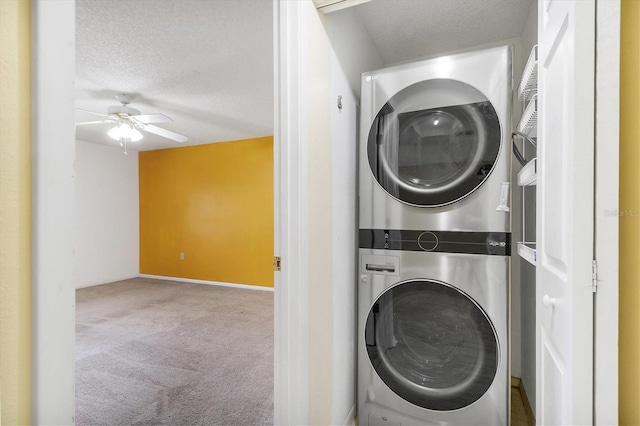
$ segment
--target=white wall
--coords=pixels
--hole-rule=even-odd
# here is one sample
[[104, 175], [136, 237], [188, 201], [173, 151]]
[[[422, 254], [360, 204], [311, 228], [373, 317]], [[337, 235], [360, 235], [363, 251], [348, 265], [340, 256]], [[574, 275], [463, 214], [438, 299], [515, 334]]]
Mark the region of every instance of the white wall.
[[[330, 97], [328, 105], [331, 123], [331, 186], [332, 256], [332, 343], [333, 349], [332, 424], [350, 424], [355, 414], [356, 394], [356, 328], [357, 324], [356, 305], [356, 261], [357, 251], [356, 242], [358, 225], [356, 212], [357, 204], [357, 136], [359, 109], [360, 77], [362, 73], [382, 67], [384, 63], [354, 9], [346, 9], [326, 15], [325, 26], [331, 45]], [[338, 109], [337, 102], [338, 96], [342, 96], [342, 110]]]
[[336, 361], [333, 356], [334, 338], [331, 325], [333, 316], [340, 314], [332, 304], [332, 281], [335, 269], [333, 264], [332, 193], [333, 182], [338, 178], [333, 175], [331, 160], [331, 120], [328, 106], [330, 101], [330, 55], [329, 44], [320, 19], [311, 2], [304, 1], [303, 11], [308, 12], [307, 19], [308, 36], [307, 43], [309, 53], [306, 57], [308, 84], [307, 88], [308, 98], [306, 105], [308, 132], [305, 136], [307, 141], [308, 157], [307, 167], [308, 171], [308, 273], [309, 355], [309, 424], [325, 425], [330, 424], [333, 416], [332, 399], [334, 384], [331, 372]]
[[139, 275], [139, 231], [138, 152], [129, 150], [126, 156], [120, 147], [101, 145], [77, 140], [76, 147], [76, 184], [77, 206], [76, 255], [76, 287], [80, 288], [135, 277]]
[[361, 73], [375, 70], [385, 66], [384, 62], [363, 24], [359, 15], [353, 8], [348, 8], [326, 15], [326, 28], [333, 53], [332, 64], [332, 79], [336, 84], [332, 83], [332, 87], [339, 87], [343, 83], [339, 80], [345, 78], [353, 93], [355, 102], [359, 104], [361, 87]]
[[[531, 233], [526, 231], [527, 238], [523, 238], [523, 218], [522, 207], [523, 189], [517, 185], [517, 173], [520, 169], [520, 164], [512, 153], [511, 162], [511, 180], [512, 184], [511, 215], [511, 228], [513, 244], [511, 262], [511, 305], [510, 354], [511, 360], [510, 369], [511, 376], [521, 377], [522, 373], [521, 365], [522, 329], [521, 321], [522, 315], [522, 305], [521, 270], [527, 267], [526, 262], [521, 259], [517, 252], [516, 242], [529, 238], [531, 241], [535, 233], [535, 228]], [[516, 129], [523, 109], [522, 104], [518, 99], [517, 88], [529, 54], [530, 47], [523, 47], [522, 41], [519, 37], [514, 43], [513, 68], [512, 118], [511, 129]], [[527, 146], [527, 158], [531, 157], [531, 148]], [[528, 192], [535, 191], [535, 187], [524, 189]], [[535, 214], [530, 214], [531, 218], [535, 221]], [[531, 212], [535, 212], [535, 203], [532, 207]], [[520, 139], [517, 146], [521, 147]], [[511, 139], [506, 143], [511, 144]]]
[[[277, 1], [280, 30], [276, 35], [279, 79], [276, 89], [276, 164], [281, 158], [284, 166], [276, 176], [278, 208], [276, 214], [276, 251], [283, 254], [283, 271], [276, 276], [275, 296], [276, 308], [276, 329], [275, 422], [279, 424], [351, 424], [355, 414], [355, 338], [356, 316], [355, 308], [356, 202], [356, 123], [360, 73], [379, 66], [377, 51], [367, 52], [362, 47], [371, 43], [359, 20], [348, 10], [325, 16], [319, 14], [309, 0], [297, 2]], [[343, 111], [337, 109], [337, 95], [343, 95]], [[309, 357], [303, 363], [295, 359], [296, 354]], [[332, 19], [340, 19], [341, 25], [332, 26]], [[330, 40], [332, 30], [339, 41]], [[354, 38], [358, 43], [340, 43]], [[297, 405], [289, 402], [302, 397]], [[291, 252], [298, 244], [300, 249]], [[295, 261], [296, 252], [301, 258]]]
[[[519, 277], [520, 281], [520, 306], [521, 310], [520, 321], [521, 335], [520, 333], [521, 375], [522, 381], [533, 412], [536, 413], [536, 391], [535, 386], [536, 380], [536, 344], [535, 340], [536, 332], [535, 328], [536, 320], [535, 314], [536, 276], [535, 267], [515, 254], [513, 260], [520, 263]], [[522, 68], [528, 57], [530, 50], [537, 42], [537, 1], [533, 1], [522, 34], [522, 49], [524, 54]], [[527, 210], [525, 228], [526, 235], [532, 242], [535, 238], [536, 186], [525, 189], [525, 203]], [[527, 158], [531, 158], [533, 154], [529, 143], [527, 146]], [[517, 204], [515, 214], [521, 214], [522, 204]], [[519, 170], [519, 165], [514, 159], [514, 169]], [[516, 84], [518, 84], [521, 74], [516, 74]], [[518, 186], [515, 190], [522, 190]], [[514, 273], [514, 279], [518, 278]]]
[[353, 418], [355, 411], [355, 399], [356, 359], [354, 355], [356, 350], [355, 337], [356, 317], [355, 313], [356, 299], [355, 283], [356, 233], [356, 184], [355, 180], [356, 148], [356, 101], [350, 90], [345, 77], [336, 66], [335, 56], [332, 61], [331, 77], [332, 82], [330, 98], [335, 99], [341, 93], [343, 108], [340, 112], [335, 104], [330, 112], [331, 122], [331, 160], [332, 180], [331, 184], [332, 258], [332, 305], [333, 361], [332, 424], [345, 424], [349, 415]]

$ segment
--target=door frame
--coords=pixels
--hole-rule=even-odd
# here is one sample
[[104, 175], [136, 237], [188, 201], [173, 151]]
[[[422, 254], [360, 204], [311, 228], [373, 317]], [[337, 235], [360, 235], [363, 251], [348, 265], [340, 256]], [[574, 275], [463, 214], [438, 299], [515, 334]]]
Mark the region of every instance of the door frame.
[[[597, 265], [596, 281], [597, 289], [593, 296], [593, 323], [587, 325], [593, 332], [592, 362], [593, 394], [591, 419], [596, 424], [618, 424], [618, 418], [618, 271], [619, 261], [618, 251], [619, 161], [619, 102], [620, 92], [619, 75], [620, 53], [620, 0], [594, 0], [595, 5], [594, 34], [594, 47], [595, 51], [593, 91], [594, 99], [594, 138], [593, 224], [593, 257]], [[539, 0], [539, 8], [544, 7], [543, 1]], [[609, 374], [612, 368], [617, 374]]]
[[595, 242], [594, 253], [597, 264], [597, 276], [598, 286], [594, 301], [594, 423], [600, 425], [618, 424], [618, 374], [609, 374], [612, 370], [618, 372], [618, 331], [619, 249], [618, 244], [619, 226], [619, 216], [611, 212], [618, 212], [619, 200], [619, 148], [620, 98], [620, 0], [596, 0], [595, 129], [595, 183], [594, 210]]
[[[75, 0], [61, 0], [54, 2], [35, 0], [32, 12], [33, 63], [33, 147], [49, 145], [54, 155], [45, 156], [41, 150], [34, 149], [32, 172], [34, 176], [32, 234], [33, 241], [32, 318], [32, 423], [72, 424], [74, 420], [74, 300], [68, 298], [75, 290], [73, 278], [73, 238], [68, 238], [75, 230], [75, 199], [63, 204], [58, 197], [74, 191], [73, 176], [67, 173], [76, 153], [65, 144], [69, 129], [73, 129], [73, 89], [75, 52], [60, 55], [61, 46], [75, 46]], [[283, 271], [276, 274], [275, 299], [275, 418], [281, 424], [292, 423], [308, 417], [308, 345], [306, 277], [306, 247], [303, 233], [306, 228], [306, 202], [309, 196], [303, 181], [307, 147], [297, 145], [296, 139], [301, 133], [306, 119], [301, 113], [308, 82], [301, 81], [303, 51], [296, 41], [306, 29], [302, 24], [298, 2], [274, 0], [275, 133], [274, 137], [275, 253], [283, 257]], [[619, 78], [611, 64], [619, 65], [619, 0], [602, 2], [596, 3], [606, 5], [598, 19], [599, 35], [607, 28], [608, 39], [598, 39], [598, 68], [601, 72], [604, 93], [598, 92], [596, 196], [596, 253], [606, 253], [599, 261], [599, 277], [602, 291], [598, 295], [595, 330], [607, 330], [596, 334], [596, 422], [603, 424], [614, 423], [611, 416], [617, 417], [617, 375], [610, 377], [604, 373], [614, 362], [617, 367], [617, 233], [618, 221], [604, 218], [603, 209], [617, 209], [618, 170], [618, 149], [617, 120], [613, 124], [604, 117], [607, 108], [618, 109]], [[60, 248], [67, 250], [60, 263], [55, 264]], [[63, 179], [50, 181], [43, 179], [47, 175]], [[42, 245], [42, 238], [49, 238], [46, 247]], [[56, 81], [57, 89], [53, 90], [51, 81]], [[48, 104], [58, 108], [45, 109]]]
[[306, 26], [302, 21], [303, 13], [299, 1], [287, 1], [273, 0], [274, 34], [274, 244], [274, 253], [282, 259], [281, 272], [275, 272], [274, 283], [274, 424], [308, 424], [309, 399], [308, 272], [308, 185], [307, 120], [303, 113], [307, 100], [304, 65], [306, 58], [301, 40], [306, 40]]
[[[32, 40], [32, 146], [33, 203], [32, 226], [32, 299], [31, 419], [34, 424], [73, 424], [75, 413], [75, 255], [75, 186], [73, 166], [75, 159], [75, 143], [74, 107], [75, 51], [75, 0], [34, 0], [32, 8], [31, 30]], [[306, 206], [307, 196], [303, 163], [307, 157], [305, 148], [296, 144], [306, 122], [301, 114], [304, 86], [295, 80], [302, 74], [296, 35], [305, 28], [299, 23], [300, 15], [298, 2], [282, 2], [274, 0], [274, 53], [275, 87], [274, 188], [275, 252], [285, 259], [282, 272], [277, 274], [274, 294], [275, 316], [274, 365], [275, 369], [274, 418], [283, 424], [305, 424], [308, 412], [308, 335], [306, 312], [307, 301], [306, 284]], [[280, 70], [285, 72], [281, 81]]]
[[31, 4], [31, 41], [32, 55], [31, 84], [32, 162], [31, 275], [31, 345], [31, 424], [73, 424], [75, 412], [75, 260], [76, 199], [74, 170], [75, 152], [75, 112], [74, 97], [75, 61], [75, 0], [33, 0]]

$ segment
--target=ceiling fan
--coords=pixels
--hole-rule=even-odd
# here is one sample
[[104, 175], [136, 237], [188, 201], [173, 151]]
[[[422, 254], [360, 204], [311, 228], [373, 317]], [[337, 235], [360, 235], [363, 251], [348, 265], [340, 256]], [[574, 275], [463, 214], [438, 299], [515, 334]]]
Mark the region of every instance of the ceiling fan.
[[156, 126], [150, 123], [172, 122], [173, 120], [167, 116], [161, 113], [149, 114], [142, 114], [137, 110], [129, 106], [131, 100], [131, 96], [124, 94], [118, 94], [114, 97], [119, 101], [121, 105], [112, 106], [108, 108], [108, 113], [104, 114], [92, 111], [77, 108], [77, 110], [104, 117], [102, 120], [84, 122], [76, 123], [76, 126], [83, 125], [110, 123], [116, 124], [107, 133], [111, 138], [120, 141], [121, 146], [124, 146], [126, 155], [126, 146], [127, 142], [135, 142], [143, 138], [141, 131], [152, 133], [179, 143], [183, 143], [189, 140], [187, 136]]

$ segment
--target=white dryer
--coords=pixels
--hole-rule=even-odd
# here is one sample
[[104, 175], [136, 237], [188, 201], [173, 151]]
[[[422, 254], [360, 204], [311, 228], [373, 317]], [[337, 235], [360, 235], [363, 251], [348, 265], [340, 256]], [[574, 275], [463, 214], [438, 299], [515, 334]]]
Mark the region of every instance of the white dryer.
[[508, 187], [502, 185], [510, 180], [511, 128], [511, 48], [507, 46], [414, 62], [363, 74], [362, 85], [359, 161], [359, 229], [417, 229], [502, 232], [510, 229], [509, 215], [504, 208]]

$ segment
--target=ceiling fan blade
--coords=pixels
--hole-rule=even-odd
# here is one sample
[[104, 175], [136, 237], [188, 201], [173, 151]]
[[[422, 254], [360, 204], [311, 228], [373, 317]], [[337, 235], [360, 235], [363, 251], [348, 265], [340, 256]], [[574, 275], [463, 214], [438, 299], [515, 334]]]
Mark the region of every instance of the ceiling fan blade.
[[142, 130], [173, 140], [177, 142], [183, 143], [187, 141], [189, 137], [174, 132], [169, 130], [158, 127], [150, 124], [145, 124]]
[[108, 117], [111, 118], [111, 116], [106, 114], [99, 113], [92, 111], [79, 108], [76, 108], [76, 110], [92, 114], [104, 117]]
[[106, 123], [112, 123], [116, 122], [116, 120], [110, 119], [108, 120], [102, 120], [86, 122], [75, 123], [76, 126], [81, 125], [99, 124]]
[[145, 124], [149, 123], [172, 122], [174, 121], [171, 118], [163, 114], [159, 113], [149, 114], [138, 115], [132, 116], [132, 118]]

